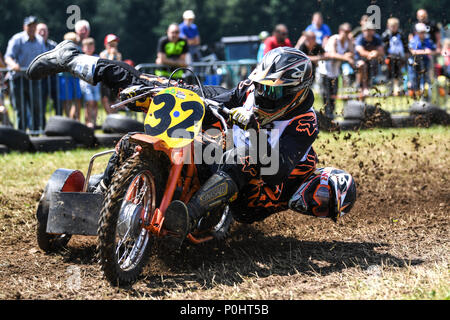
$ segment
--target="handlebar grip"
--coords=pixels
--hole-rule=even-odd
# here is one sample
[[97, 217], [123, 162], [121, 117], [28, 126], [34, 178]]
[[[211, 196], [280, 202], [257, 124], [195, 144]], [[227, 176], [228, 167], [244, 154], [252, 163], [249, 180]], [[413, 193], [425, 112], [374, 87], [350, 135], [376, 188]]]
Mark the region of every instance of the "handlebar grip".
[[229, 115], [231, 113], [230, 109], [227, 108], [223, 106], [222, 107], [221, 105], [220, 110], [226, 114], [227, 115]]

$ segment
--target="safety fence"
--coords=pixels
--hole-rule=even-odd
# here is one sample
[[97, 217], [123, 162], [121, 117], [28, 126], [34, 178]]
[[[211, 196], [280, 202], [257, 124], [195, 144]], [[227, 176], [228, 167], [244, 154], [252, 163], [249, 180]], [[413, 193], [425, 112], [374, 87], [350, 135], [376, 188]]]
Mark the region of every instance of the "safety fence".
[[[15, 128], [33, 135], [43, 134], [48, 118], [54, 115], [69, 115], [72, 104], [81, 110], [81, 119], [83, 119], [84, 107], [80, 85], [80, 80], [75, 78], [70, 73], [63, 73], [40, 80], [30, 80], [25, 77], [26, 68], [14, 74], [7, 69], [0, 67], [0, 125], [11, 125]], [[204, 85], [220, 85], [230, 88], [234, 86], [241, 80], [247, 77], [256, 64], [256, 61], [199, 63], [193, 63], [190, 67], [198, 76]], [[154, 74], [165, 67], [154, 64], [139, 64], [136, 69], [142, 72]], [[102, 98], [98, 103], [98, 111], [97, 124], [102, 124], [107, 114], [102, 105]], [[184, 81], [191, 83], [196, 83], [191, 74], [185, 72]], [[128, 116], [141, 120], [137, 114], [132, 112], [126, 112]]]
[[[232, 62], [226, 61], [196, 62], [190, 64], [189, 69], [193, 71], [204, 85], [216, 85], [231, 88], [238, 84], [242, 80], [246, 79], [257, 64], [256, 60], [241, 60]], [[144, 63], [136, 66], [136, 69], [142, 72], [152, 74], [162, 74], [168, 77], [171, 73], [167, 67], [151, 63]], [[194, 79], [192, 73], [184, 71], [183, 77], [193, 83]]]
[[[51, 115], [68, 115], [65, 111], [71, 103], [78, 103], [82, 107], [82, 96], [80, 92], [79, 80], [67, 73], [60, 74], [40, 80], [34, 81], [27, 79], [24, 75], [24, 70], [12, 77], [8, 69], [0, 69], [0, 124], [6, 125], [11, 124], [16, 128], [36, 135], [44, 132], [46, 122]], [[382, 108], [392, 113], [400, 113], [407, 112], [413, 100], [405, 96], [395, 96], [391, 94], [389, 83], [380, 82], [376, 83], [369, 96], [361, 98], [353, 82], [344, 76], [339, 78], [339, 88], [335, 112], [337, 116], [342, 115], [342, 109], [347, 100], [361, 99], [370, 104], [375, 105], [379, 104]], [[216, 85], [231, 88], [247, 77], [256, 65], [256, 60], [230, 61], [194, 62], [188, 67], [193, 71], [204, 85]], [[440, 81], [433, 79], [429, 91], [430, 101], [449, 111], [450, 107], [448, 96], [448, 80]], [[144, 63], [136, 66], [137, 70], [145, 73], [156, 74], [161, 71], [170, 72], [163, 66], [151, 63]], [[315, 109], [320, 110], [323, 106], [318, 76], [313, 87], [316, 98]], [[102, 124], [107, 114], [99, 100], [97, 124]], [[183, 79], [189, 83], [195, 83], [195, 79], [190, 72], [184, 72]], [[126, 113], [131, 117], [141, 119], [137, 114], [130, 112]]]

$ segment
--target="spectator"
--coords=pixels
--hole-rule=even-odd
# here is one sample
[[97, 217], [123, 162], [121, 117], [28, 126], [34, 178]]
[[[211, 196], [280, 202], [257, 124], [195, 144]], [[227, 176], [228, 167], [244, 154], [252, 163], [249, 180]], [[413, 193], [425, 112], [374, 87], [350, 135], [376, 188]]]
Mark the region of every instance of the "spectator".
[[54, 40], [49, 39], [49, 33], [47, 25], [44, 23], [38, 23], [36, 27], [36, 34], [40, 35], [42, 37], [46, 51], [52, 50], [57, 44]]
[[325, 52], [322, 46], [316, 42], [316, 36], [313, 31], [305, 31], [302, 36], [306, 39], [305, 40], [297, 49], [298, 49], [304, 52], [310, 59], [313, 65], [313, 74], [314, 72], [316, 67], [319, 61], [324, 59], [324, 56], [323, 56]]
[[313, 14], [312, 19], [312, 23], [304, 30], [307, 31], [311, 31], [315, 34], [316, 38], [316, 42], [320, 45], [325, 46], [326, 44], [327, 39], [331, 36], [331, 31], [328, 25], [324, 24], [323, 21], [323, 17], [321, 13], [317, 12]]
[[[118, 46], [120, 39], [114, 34], [109, 34], [105, 36], [104, 41], [104, 45], [105, 49], [100, 53], [100, 58], [105, 59], [111, 60], [122, 61], [122, 55], [118, 50]], [[94, 46], [95, 48], [95, 43]]]
[[387, 28], [382, 35], [382, 39], [384, 43], [384, 49], [387, 56], [386, 59], [386, 64], [388, 67], [388, 78], [393, 81], [393, 95], [396, 96], [400, 93], [400, 88], [399, 83], [402, 78], [402, 74], [401, 69], [404, 64], [406, 55], [408, 52], [408, 46], [406, 36], [403, 35], [399, 27], [400, 26], [398, 18], [392, 17], [387, 20]]
[[[42, 81], [42, 101], [44, 107], [46, 107], [48, 95], [52, 99], [55, 110], [57, 114], [60, 114], [59, 108], [57, 107], [58, 103], [57, 96], [56, 80], [56, 76], [52, 76]], [[36, 34], [42, 37], [44, 43], [45, 51], [52, 50], [58, 44], [49, 38], [49, 33], [47, 25], [44, 23], [39, 23], [36, 27]]]
[[[86, 109], [85, 114], [85, 122], [88, 127], [95, 129], [96, 122], [98, 110], [98, 105], [97, 103], [100, 99], [100, 89], [99, 84], [95, 85], [92, 85], [84, 81], [80, 80], [80, 86], [83, 98], [85, 102]], [[87, 38], [82, 41], [82, 51], [87, 55], [94, 55], [95, 51], [95, 40], [92, 38]]]
[[[169, 77], [173, 71], [180, 67], [187, 67], [186, 59], [186, 55], [190, 49], [186, 40], [180, 37], [180, 30], [178, 24], [172, 23], [167, 30], [167, 35], [159, 39], [157, 52], [157, 56], [156, 63], [160, 65], [164, 65], [168, 67], [164, 69], [161, 68], [155, 71], [156, 75], [165, 77]], [[179, 79], [183, 77], [183, 70], [179, 70], [171, 77], [175, 79]]]
[[[6, 107], [4, 107], [3, 95], [4, 83], [3, 74], [0, 73], [0, 124], [5, 125], [10, 125], [9, 120], [8, 113]], [[6, 68], [6, 64], [4, 62], [2, 54], [0, 52], [0, 68]]]
[[[79, 80], [78, 78], [74, 77], [69, 72], [65, 72], [58, 75], [59, 83], [59, 98], [62, 103], [65, 114], [68, 117], [79, 120], [80, 116], [81, 102], [81, 97], [82, 97]], [[69, 32], [64, 35], [64, 40], [69, 40], [75, 43], [78, 43], [79, 39], [78, 35], [73, 32]]]
[[363, 95], [368, 95], [369, 80], [377, 74], [379, 61], [383, 58], [384, 54], [383, 44], [379, 35], [375, 33], [376, 26], [369, 22], [368, 21], [363, 27], [363, 31], [355, 40], [355, 46], [356, 68], [358, 69], [357, 80]]
[[436, 54], [436, 46], [430, 38], [427, 38], [427, 33], [429, 30], [428, 26], [423, 23], [417, 23], [415, 27], [416, 34], [409, 43], [409, 48], [412, 55], [408, 61], [408, 75], [409, 79], [408, 84], [409, 92], [410, 96], [414, 97], [420, 95], [417, 90], [423, 91], [426, 97], [428, 93], [427, 85], [428, 87], [430, 83], [428, 72], [430, 67], [430, 55]]
[[258, 36], [261, 42], [258, 49], [257, 58], [257, 62], [259, 63], [262, 59], [264, 55], [265, 45], [265, 41], [269, 36], [269, 32], [265, 31], [262, 31]]
[[180, 31], [180, 37], [186, 39], [189, 46], [189, 52], [193, 61], [199, 61], [201, 57], [200, 50], [200, 37], [197, 25], [194, 24], [195, 16], [194, 12], [191, 10], [186, 10], [183, 14], [183, 22], [179, 25]]
[[441, 53], [444, 59], [443, 68], [443, 74], [448, 78], [450, 78], [450, 38], [446, 38], [445, 40], [444, 38], [443, 49]]
[[409, 35], [409, 41], [411, 41], [415, 34], [415, 27], [418, 23], [422, 23], [426, 25], [427, 29], [426, 33], [426, 37], [430, 39], [436, 46], [438, 52], [440, 52], [441, 46], [441, 36], [440, 31], [437, 25], [434, 21], [429, 20], [427, 11], [424, 9], [419, 9], [416, 13], [416, 21], [412, 23], [412, 26], [411, 31]]
[[341, 63], [346, 62], [352, 65], [354, 64], [353, 55], [354, 50], [353, 43], [350, 38], [351, 28], [350, 23], [344, 23], [339, 26], [339, 32], [329, 38], [325, 47], [325, 54], [327, 61], [324, 60], [319, 62], [318, 70], [321, 76], [321, 91], [325, 108], [325, 115], [329, 118], [334, 119], [335, 101], [338, 90], [338, 79], [341, 72]]
[[276, 48], [285, 46], [290, 47], [292, 47], [291, 41], [289, 40], [288, 35], [288, 31], [287, 27], [283, 24], [278, 24], [275, 28], [272, 35], [266, 39], [264, 43], [265, 47], [264, 50], [264, 54], [265, 54], [269, 51]]
[[367, 16], [369, 15], [363, 15], [360, 20], [359, 22], [359, 26], [355, 27], [352, 31], [350, 35], [351, 40], [352, 39], [356, 39], [362, 32], [363, 27], [367, 22], [369, 17]]
[[40, 111], [41, 102], [38, 93], [41, 85], [41, 81], [29, 81], [25, 78], [21, 68], [27, 68], [34, 58], [45, 51], [43, 40], [40, 36], [35, 34], [36, 30], [37, 20], [35, 16], [30, 16], [24, 19], [23, 27], [23, 31], [16, 34], [9, 40], [5, 56], [5, 61], [8, 67], [11, 71], [10, 87], [12, 91], [12, 100], [17, 116], [18, 128], [25, 131], [28, 128], [35, 130], [39, 129]]
[[[104, 44], [105, 48], [100, 54], [100, 58], [104, 59], [120, 61], [122, 60], [122, 54], [118, 50], [119, 38], [114, 34], [108, 34], [104, 39]], [[116, 97], [113, 91], [108, 87], [102, 83], [101, 86], [101, 91], [102, 103], [105, 109], [108, 114], [117, 112], [109, 107], [116, 102]]]
[[78, 38], [78, 42], [80, 45], [82, 41], [90, 36], [90, 25], [88, 21], [86, 20], [80, 20], [75, 23], [75, 33], [77, 34]]

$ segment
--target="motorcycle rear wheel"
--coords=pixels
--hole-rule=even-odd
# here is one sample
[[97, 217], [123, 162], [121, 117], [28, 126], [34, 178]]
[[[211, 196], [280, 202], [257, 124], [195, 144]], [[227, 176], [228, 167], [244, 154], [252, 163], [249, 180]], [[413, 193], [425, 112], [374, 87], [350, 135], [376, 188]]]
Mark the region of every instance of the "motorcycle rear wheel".
[[107, 191], [100, 215], [98, 233], [98, 244], [97, 248], [101, 267], [107, 280], [114, 286], [125, 286], [134, 283], [138, 278], [147, 262], [154, 239], [149, 231], [142, 227], [142, 222], [151, 220], [151, 215], [159, 205], [162, 198], [166, 180], [157, 157], [148, 158], [141, 156], [137, 156], [128, 159], [114, 175]]

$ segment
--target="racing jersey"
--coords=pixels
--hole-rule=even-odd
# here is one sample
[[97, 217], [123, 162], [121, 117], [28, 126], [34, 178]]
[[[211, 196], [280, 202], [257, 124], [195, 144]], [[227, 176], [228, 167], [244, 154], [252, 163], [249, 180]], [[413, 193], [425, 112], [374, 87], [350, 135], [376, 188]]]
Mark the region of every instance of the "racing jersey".
[[[293, 97], [286, 97], [279, 101], [280, 108], [284, 108], [289, 109], [284, 114], [261, 127], [268, 135], [267, 141], [271, 149], [278, 149], [279, 153], [279, 168], [278, 173], [261, 177], [268, 185], [278, 185], [287, 179], [296, 166], [296, 165], [305, 160], [319, 132], [316, 114], [313, 108], [314, 98], [312, 91], [309, 91], [308, 95], [302, 103], [290, 102]], [[229, 109], [243, 106], [249, 97], [255, 94], [253, 82], [246, 80], [239, 83], [237, 87], [212, 98], [212, 99], [223, 103]], [[244, 136], [243, 130], [236, 126], [233, 129], [235, 143], [236, 147], [243, 146], [243, 139], [235, 136]], [[255, 96], [255, 107], [265, 104], [271, 104], [274, 102]], [[294, 103], [291, 108], [286, 108], [286, 103]]]
[[[314, 98], [313, 91], [309, 91], [305, 99], [300, 103], [291, 96], [286, 96], [276, 102], [280, 109], [285, 109], [284, 113], [277, 113], [277, 117], [260, 127], [268, 135], [267, 140], [268, 145], [266, 150], [278, 150], [278, 159], [279, 169], [276, 174], [261, 176], [265, 183], [274, 186], [286, 181], [297, 165], [306, 159], [312, 149], [311, 147], [317, 136], [319, 131], [316, 113], [313, 108]], [[229, 90], [216, 86], [204, 86], [205, 97], [222, 103], [229, 109], [243, 106], [250, 97], [254, 98], [256, 108], [263, 105], [265, 109], [274, 109], [275, 102], [255, 95], [255, 85], [248, 79], [240, 82], [235, 88]], [[243, 174], [232, 174], [238, 185], [243, 186], [247, 184], [250, 179], [254, 178], [261, 167], [261, 164], [247, 165], [246, 160], [237, 160], [238, 166]], [[161, 78], [149, 78], [141, 76], [140, 81], [144, 82], [146, 86], [158, 87], [167, 85], [167, 79]], [[206, 130], [216, 125], [218, 120], [207, 107], [203, 122], [203, 129]], [[234, 125], [233, 133], [238, 137], [234, 137], [236, 147], [247, 147], [240, 136], [244, 135], [243, 130]], [[199, 87], [195, 85], [178, 84], [174, 81], [174, 84], [191, 90], [201, 95]], [[135, 111], [147, 111], [143, 107]]]

